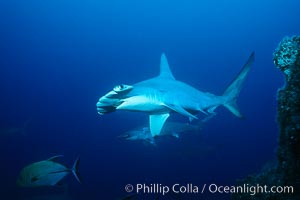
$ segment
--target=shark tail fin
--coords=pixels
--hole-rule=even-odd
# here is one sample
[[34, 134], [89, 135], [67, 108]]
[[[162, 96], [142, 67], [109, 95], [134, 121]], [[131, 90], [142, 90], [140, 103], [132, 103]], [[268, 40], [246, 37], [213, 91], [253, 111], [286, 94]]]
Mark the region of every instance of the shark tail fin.
[[239, 109], [236, 102], [237, 100], [237, 98], [241, 90], [243, 84], [246, 78], [252, 64], [254, 60], [255, 56], [254, 52], [252, 52], [247, 61], [240, 72], [226, 89], [223, 94], [223, 96], [225, 99], [223, 106], [224, 106], [237, 117], [241, 118], [243, 117], [239, 110]]
[[82, 179], [79, 173], [78, 169], [80, 162], [80, 158], [78, 157], [75, 161], [71, 170], [74, 176], [79, 183], [82, 183]]

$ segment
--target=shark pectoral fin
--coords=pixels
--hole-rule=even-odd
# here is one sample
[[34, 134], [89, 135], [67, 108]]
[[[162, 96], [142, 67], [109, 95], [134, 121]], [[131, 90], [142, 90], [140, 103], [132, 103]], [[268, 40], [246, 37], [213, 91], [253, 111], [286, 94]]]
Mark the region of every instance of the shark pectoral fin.
[[174, 111], [187, 117], [189, 117], [190, 121], [192, 117], [193, 120], [194, 119], [198, 119], [198, 118], [190, 113], [180, 106], [179, 106], [172, 104], [169, 104], [165, 105], [165, 106]]
[[169, 113], [167, 113], [163, 114], [151, 115], [149, 116], [150, 126], [150, 130], [152, 137], [154, 137], [160, 134], [162, 128], [165, 122], [169, 116]]

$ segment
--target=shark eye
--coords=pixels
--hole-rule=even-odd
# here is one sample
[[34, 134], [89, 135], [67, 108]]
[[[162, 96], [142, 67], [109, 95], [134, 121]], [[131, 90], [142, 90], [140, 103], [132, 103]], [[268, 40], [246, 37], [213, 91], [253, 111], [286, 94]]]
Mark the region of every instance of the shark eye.
[[126, 91], [130, 92], [128, 91], [132, 90], [133, 87], [129, 85], [121, 84], [116, 86], [113, 88], [113, 90], [114, 92], [119, 93]]
[[115, 86], [113, 90], [116, 92], [122, 91], [125, 87], [124, 84], [120, 84], [120, 85]]

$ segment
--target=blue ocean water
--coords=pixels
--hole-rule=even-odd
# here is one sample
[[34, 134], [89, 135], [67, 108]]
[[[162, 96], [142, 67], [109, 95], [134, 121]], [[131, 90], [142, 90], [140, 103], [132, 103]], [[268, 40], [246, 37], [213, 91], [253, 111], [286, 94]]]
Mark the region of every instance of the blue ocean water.
[[[300, 2], [296, 0], [253, 1], [227, 0], [191, 0], [185, 1], [171, 0], [151, 1], [125, 0], [98, 1], [92, 0], [82, 1], [78, 0], [24, 1], [11, 0], [0, 2], [0, 83], [1, 89], [0, 112], [0, 175], [0, 199], [118, 199], [128, 195], [124, 189], [126, 184], [160, 184], [170, 186], [176, 183], [183, 185], [192, 184], [200, 187], [204, 184], [234, 185], [236, 180], [258, 172], [268, 163], [274, 162], [279, 130], [276, 121], [276, 90], [284, 84], [284, 77], [272, 62], [272, 53], [282, 38], [287, 35], [299, 34], [299, 12]], [[217, 116], [206, 123], [200, 134], [190, 135], [177, 139], [165, 139], [154, 146], [119, 140], [117, 136], [148, 121], [148, 115], [141, 113], [117, 112], [102, 116], [98, 115], [95, 105], [99, 98], [118, 84], [132, 84], [156, 76], [159, 72], [159, 60], [162, 53], [166, 54], [174, 76], [200, 90], [220, 95], [240, 70], [253, 50], [256, 54], [256, 60], [243, 87], [237, 103], [245, 116], [244, 120], [239, 119], [223, 108], [216, 109]], [[43, 189], [36, 188], [28, 189], [18, 188], [15, 183], [21, 169], [28, 164], [48, 158], [55, 155], [65, 155], [60, 161], [70, 168], [78, 155], [81, 159], [80, 170], [84, 183], [79, 185], [71, 174], [63, 180], [61, 186]], [[184, 194], [160, 197], [158, 199], [230, 199], [230, 194], [206, 193]], [[171, 120], [187, 122], [186, 118], [173, 113]], [[139, 199], [155, 199], [157, 194], [136, 196]]]

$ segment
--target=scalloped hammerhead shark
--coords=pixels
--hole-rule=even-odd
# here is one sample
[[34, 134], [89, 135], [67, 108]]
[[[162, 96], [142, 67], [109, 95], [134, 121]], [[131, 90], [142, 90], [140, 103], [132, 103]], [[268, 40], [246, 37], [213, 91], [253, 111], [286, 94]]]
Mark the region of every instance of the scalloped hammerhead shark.
[[208, 116], [215, 115], [215, 109], [221, 105], [227, 108], [231, 113], [240, 118], [242, 117], [240, 112], [236, 103], [237, 99], [254, 59], [254, 52], [252, 52], [242, 69], [231, 83], [220, 96], [205, 92], [200, 91], [185, 83], [175, 79], [171, 71], [166, 57], [164, 53], [161, 55], [160, 66], [160, 74], [153, 78], [136, 83], [132, 85], [127, 85], [123, 84], [115, 86], [112, 91], [109, 92], [100, 98], [96, 105], [98, 113], [102, 115], [113, 112], [117, 110], [123, 110], [144, 112], [149, 114], [150, 130], [152, 137], [160, 135], [162, 128], [171, 112], [175, 112], [187, 117], [191, 120], [197, 118], [196, 114], [202, 112]]

